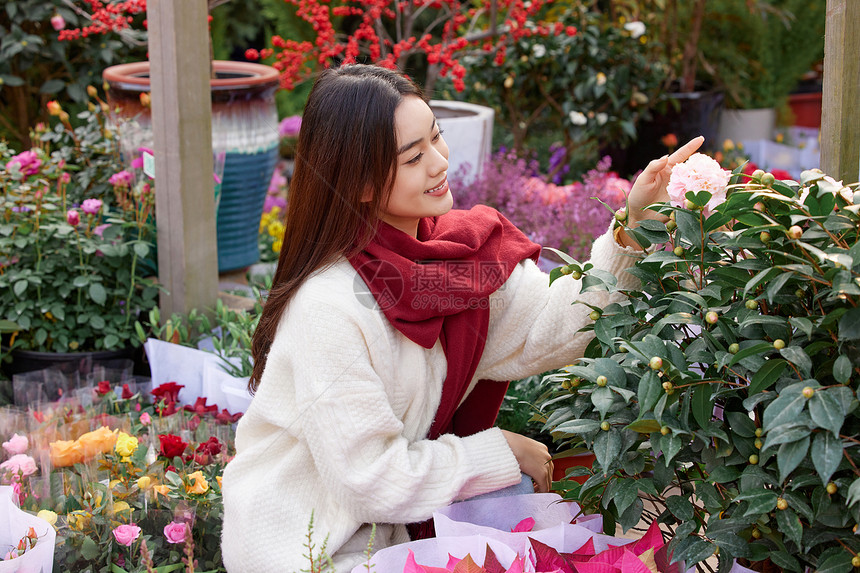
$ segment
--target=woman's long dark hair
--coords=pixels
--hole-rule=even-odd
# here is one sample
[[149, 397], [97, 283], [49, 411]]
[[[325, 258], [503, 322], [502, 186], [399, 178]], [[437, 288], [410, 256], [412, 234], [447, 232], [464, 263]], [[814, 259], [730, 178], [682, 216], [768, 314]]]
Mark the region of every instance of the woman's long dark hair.
[[395, 109], [406, 95], [423, 97], [419, 88], [396, 71], [365, 65], [350, 65], [324, 71], [315, 82], [304, 111], [296, 152], [294, 175], [289, 187], [289, 199], [282, 247], [271, 290], [252, 341], [253, 369], [248, 390], [256, 391], [266, 364], [268, 354], [284, 309], [295, 292], [314, 271], [343, 255], [350, 256], [362, 250], [373, 237], [381, 208], [387, 200], [396, 171], [397, 147], [394, 120]]

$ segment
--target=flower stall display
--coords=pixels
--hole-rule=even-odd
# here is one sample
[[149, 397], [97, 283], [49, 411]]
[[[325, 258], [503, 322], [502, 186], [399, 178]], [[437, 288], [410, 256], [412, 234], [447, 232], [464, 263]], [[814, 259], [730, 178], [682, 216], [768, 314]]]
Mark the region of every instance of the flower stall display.
[[[710, 558], [727, 572], [735, 558], [760, 570], [776, 567], [786, 571], [849, 571], [860, 564], [860, 541], [855, 533], [860, 517], [857, 378], [860, 366], [860, 253], [858, 245], [860, 198], [856, 184], [846, 185], [815, 169], [801, 173], [800, 181], [782, 180], [760, 170], [744, 176], [738, 167], [732, 177], [709, 158], [695, 156], [674, 169], [669, 184], [671, 203], [652, 207], [668, 217], [667, 222], [647, 221], [632, 232], [649, 250], [630, 271], [643, 282], [640, 290], [625, 292], [619, 302], [594, 311], [593, 340], [581, 361], [549, 376], [542, 407], [548, 429], [566, 445], [587, 447], [597, 456], [594, 468], [572, 472], [588, 478], [582, 485], [570, 480], [559, 484], [588, 511], [602, 513], [608, 526], [660, 522], [673, 531], [672, 555], [692, 565]], [[583, 272], [592, 289], [615, 289], [609, 282], [571, 262], [569, 268]]]
[[[119, 151], [108, 134], [103, 113], [94, 105], [94, 110], [81, 113], [86, 126], [73, 130], [66, 115], [52, 132], [40, 127], [41, 141], [32, 149], [17, 153], [0, 141], [0, 318], [16, 323], [18, 328], [2, 340], [10, 349], [64, 352], [120, 349], [134, 343], [133, 323], [137, 313], [153, 308], [159, 291], [156, 284], [146, 277], [144, 260], [150, 256], [154, 234], [154, 195], [150, 186], [129, 176], [113, 182], [120, 174]], [[105, 160], [116, 169], [108, 192], [92, 184], [92, 177], [105, 171]], [[73, 140], [75, 146], [54, 150], [54, 144], [65, 145]], [[87, 195], [90, 191], [104, 195]]]
[[[86, 408], [75, 396], [58, 401], [33, 404], [28, 410], [0, 409], [0, 428], [6, 460], [0, 463], [0, 477], [22, 508], [48, 522], [51, 535], [56, 531], [56, 547], [52, 549], [55, 571], [83, 571], [138, 572], [157, 567], [159, 571], [190, 570], [222, 571], [219, 549], [222, 510], [220, 483], [222, 471], [234, 452], [234, 425], [238, 417], [201, 398], [192, 405], [181, 405], [177, 398], [184, 385], [173, 382], [155, 387], [148, 396], [104, 382], [92, 388], [93, 399]], [[0, 520], [0, 544], [4, 539]], [[43, 533], [38, 533], [38, 547]]]

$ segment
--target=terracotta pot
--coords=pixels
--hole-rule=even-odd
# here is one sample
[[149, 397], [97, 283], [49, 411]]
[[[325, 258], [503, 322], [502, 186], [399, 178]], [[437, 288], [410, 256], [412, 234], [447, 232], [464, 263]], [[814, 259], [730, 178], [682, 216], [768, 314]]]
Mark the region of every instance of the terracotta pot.
[[[213, 154], [217, 179], [216, 188], [218, 265], [220, 273], [247, 267], [259, 260], [258, 241], [259, 222], [268, 187], [278, 156], [278, 122], [274, 94], [279, 84], [278, 71], [269, 66], [245, 62], [214, 61], [213, 66], [217, 77], [210, 80], [212, 99]], [[135, 120], [118, 130], [124, 151], [132, 156], [139, 147], [152, 147], [150, 108], [141, 105], [140, 94], [150, 92], [149, 61], [108, 67], [102, 73], [109, 86], [108, 97], [112, 109], [119, 106], [121, 117]]]
[[[570, 455], [553, 459], [553, 481], [559, 481], [564, 480], [569, 469], [576, 467], [582, 467], [591, 468], [593, 464], [596, 460], [596, 456], [590, 452]], [[587, 475], [583, 476], [578, 476], [570, 478], [580, 484], [584, 483], [590, 477]]]

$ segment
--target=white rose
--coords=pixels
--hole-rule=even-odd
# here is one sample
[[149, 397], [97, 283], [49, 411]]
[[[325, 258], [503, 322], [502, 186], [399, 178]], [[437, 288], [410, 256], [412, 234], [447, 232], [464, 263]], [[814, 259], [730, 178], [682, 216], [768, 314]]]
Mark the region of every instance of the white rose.
[[628, 31], [633, 39], [636, 39], [645, 34], [646, 30], [646, 27], [644, 23], [640, 21], [635, 21], [624, 24], [624, 29]]
[[596, 118], [598, 125], [604, 125], [608, 120], [608, 114], [604, 113], [605, 112], [601, 112], [596, 114]]
[[586, 115], [581, 112], [575, 111], [570, 111], [569, 114], [569, 118], [572, 124], [579, 126], [585, 125], [588, 121]]
[[546, 53], [546, 47], [540, 44], [535, 44], [532, 49], [532, 52], [535, 58], [542, 58]]

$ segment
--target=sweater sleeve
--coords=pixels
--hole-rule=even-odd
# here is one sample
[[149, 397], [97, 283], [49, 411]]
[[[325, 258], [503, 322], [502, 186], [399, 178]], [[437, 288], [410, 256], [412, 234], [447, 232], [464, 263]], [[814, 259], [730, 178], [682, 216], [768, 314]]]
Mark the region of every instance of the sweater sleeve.
[[[402, 400], [403, 388], [416, 383], [387, 379], [384, 369], [376, 370], [373, 362], [384, 364], [386, 354], [393, 351], [383, 331], [360, 324], [349, 312], [329, 300], [300, 305], [300, 316], [293, 316], [279, 333], [272, 351], [289, 352], [289, 346], [314, 350], [293, 353], [296, 410], [301, 413], [300, 427], [322, 482], [321, 486], [332, 492], [338, 504], [359, 522], [409, 523], [430, 518], [433, 511], [454, 501], [517, 483], [521, 476], [517, 462], [500, 430], [495, 428], [464, 438], [446, 435], [434, 440], [406, 438], [408, 431], [392, 407], [392, 399], [400, 402], [398, 409], [427, 408], [427, 402]], [[428, 425], [433, 416], [430, 412], [420, 416]]]
[[[578, 301], [601, 307], [622, 299], [620, 293], [611, 294], [605, 291], [581, 293], [581, 281], [563, 275], [550, 286], [548, 275], [539, 270], [533, 261], [527, 260], [518, 265], [502, 288], [492, 295], [490, 302], [491, 316], [487, 342], [477, 374], [479, 378], [498, 380], [513, 380], [540, 373], [569, 364], [582, 355], [593, 336], [593, 332], [577, 332], [592, 322], [588, 315], [592, 310], [584, 304], [574, 304]], [[638, 256], [634, 249], [622, 247], [615, 241], [611, 229], [594, 242], [590, 261], [595, 268], [611, 272], [618, 280], [618, 287], [627, 290], [635, 288], [639, 281], [625, 270], [634, 264]]]

